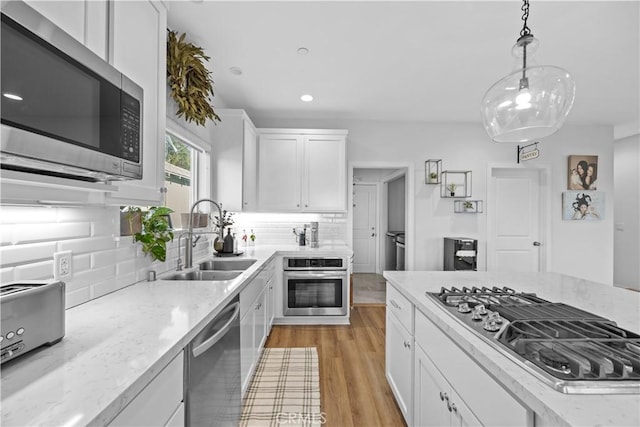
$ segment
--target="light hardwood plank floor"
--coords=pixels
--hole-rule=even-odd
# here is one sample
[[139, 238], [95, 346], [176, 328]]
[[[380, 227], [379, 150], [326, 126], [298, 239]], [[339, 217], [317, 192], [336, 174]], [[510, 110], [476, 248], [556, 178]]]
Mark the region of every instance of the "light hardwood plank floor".
[[316, 346], [319, 358], [321, 397], [321, 408], [325, 416], [327, 427], [372, 427], [376, 426], [393, 427], [401, 427], [406, 425], [386, 380], [384, 371], [385, 361], [385, 307], [356, 305], [351, 312], [351, 326], [274, 326], [266, 343], [266, 347], [299, 347]]
[[371, 273], [353, 273], [353, 304], [373, 304], [384, 305], [386, 301], [386, 281], [382, 275]]

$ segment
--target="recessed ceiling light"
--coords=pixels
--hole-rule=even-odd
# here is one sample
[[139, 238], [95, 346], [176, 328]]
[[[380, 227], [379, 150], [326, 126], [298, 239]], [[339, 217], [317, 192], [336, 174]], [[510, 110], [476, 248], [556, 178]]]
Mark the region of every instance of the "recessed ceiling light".
[[4, 93], [3, 96], [9, 99], [18, 101], [22, 101], [24, 99], [18, 95], [10, 93]]
[[300, 99], [304, 102], [311, 102], [313, 100], [313, 96], [309, 94], [305, 94], [300, 97]]
[[234, 66], [229, 68], [230, 73], [234, 75], [242, 75], [243, 72], [242, 69], [239, 67]]
[[298, 47], [297, 53], [302, 56], [307, 55], [309, 53], [309, 49], [308, 49], [304, 47], [300, 47], [299, 49]]

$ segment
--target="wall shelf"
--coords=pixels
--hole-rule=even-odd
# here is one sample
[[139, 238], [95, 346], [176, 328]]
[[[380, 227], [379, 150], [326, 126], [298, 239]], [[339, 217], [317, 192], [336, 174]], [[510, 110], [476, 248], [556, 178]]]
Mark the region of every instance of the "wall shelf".
[[472, 172], [468, 170], [464, 171], [460, 170], [449, 170], [441, 172], [441, 180], [440, 184], [441, 188], [441, 198], [466, 198], [471, 197], [471, 182]]
[[430, 159], [425, 161], [425, 184], [440, 184], [441, 180], [441, 175], [442, 159]]
[[454, 200], [454, 213], [483, 213], [483, 200]]

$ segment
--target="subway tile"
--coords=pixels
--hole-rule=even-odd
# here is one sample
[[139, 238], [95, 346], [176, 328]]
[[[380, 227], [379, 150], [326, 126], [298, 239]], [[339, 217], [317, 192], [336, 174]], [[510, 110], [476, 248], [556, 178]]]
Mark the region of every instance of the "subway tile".
[[24, 224], [14, 225], [13, 236], [14, 242], [22, 244], [33, 242], [72, 239], [82, 237], [89, 237], [91, 229], [89, 222], [83, 223], [70, 223]]
[[3, 266], [21, 263], [32, 262], [54, 257], [53, 254], [56, 250], [56, 242], [46, 242], [44, 243], [40, 243], [10, 246], [6, 247], [0, 247], [0, 261]]
[[82, 288], [70, 291], [67, 287], [65, 294], [65, 309], [68, 309], [86, 302], [90, 300], [91, 298], [90, 294], [90, 290], [88, 286]]
[[111, 249], [104, 251], [94, 252], [90, 254], [91, 260], [91, 268], [98, 268], [103, 267], [108, 265], [112, 265], [116, 264], [118, 255], [118, 249]]
[[70, 287], [74, 290], [88, 285], [106, 280], [115, 278], [115, 266], [113, 265], [73, 274], [72, 280], [67, 281], [67, 286]]
[[79, 255], [72, 256], [72, 266], [74, 273], [78, 273], [92, 269], [91, 268], [91, 254], [83, 254]]
[[[129, 286], [143, 279], [138, 279], [136, 276], [136, 272], [133, 272], [121, 277], [116, 278], [114, 286], [115, 286], [115, 290], [124, 288], [125, 287]], [[146, 280], [146, 272], [144, 276], [144, 280]]]
[[55, 208], [43, 207], [2, 206], [2, 215], [0, 215], [0, 223], [5, 224], [24, 224], [47, 223], [56, 222], [57, 213]]
[[128, 261], [120, 262], [115, 266], [116, 268], [116, 277], [120, 277], [134, 272], [136, 269], [136, 264], [135, 260], [130, 260]]
[[97, 298], [112, 292], [118, 289], [116, 285], [116, 281], [114, 278], [110, 278], [110, 279], [93, 283], [89, 286], [91, 299]]
[[95, 238], [90, 238], [67, 240], [58, 242], [58, 251], [70, 250], [74, 253], [82, 253], [93, 252], [103, 250], [111, 249], [116, 247], [113, 237], [97, 237]]
[[15, 267], [15, 280], [25, 280], [48, 279], [53, 279], [53, 261], [51, 260], [49, 261], [39, 262], [20, 265]]
[[10, 267], [6, 268], [1, 268], [0, 271], [0, 283], [4, 284], [6, 283], [15, 281], [14, 271], [15, 271], [14, 267]]

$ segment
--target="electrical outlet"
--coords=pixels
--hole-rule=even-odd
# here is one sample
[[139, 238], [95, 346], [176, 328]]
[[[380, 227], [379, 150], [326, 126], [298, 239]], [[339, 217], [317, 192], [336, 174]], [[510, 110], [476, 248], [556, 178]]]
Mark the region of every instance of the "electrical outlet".
[[72, 273], [72, 257], [71, 259], [72, 251], [63, 251], [54, 253], [54, 280], [58, 280], [67, 278], [71, 277]]

